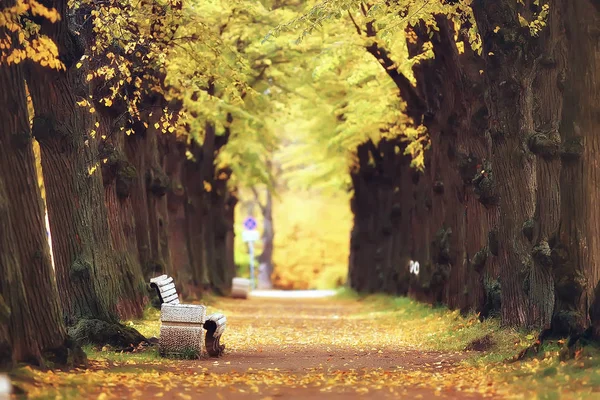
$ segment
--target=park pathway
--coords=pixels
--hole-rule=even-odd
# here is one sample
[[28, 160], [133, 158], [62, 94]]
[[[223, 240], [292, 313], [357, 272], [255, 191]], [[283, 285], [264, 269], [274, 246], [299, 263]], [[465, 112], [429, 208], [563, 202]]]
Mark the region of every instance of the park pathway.
[[[228, 326], [222, 340], [227, 346], [224, 356], [218, 359], [178, 360], [160, 358], [153, 349], [134, 354], [101, 352], [91, 356], [89, 368], [69, 371], [39, 372], [32, 370], [24, 385], [32, 398], [51, 398], [99, 400], [139, 398], [144, 399], [363, 399], [397, 398], [406, 399], [473, 399], [487, 397], [498, 398], [494, 382], [481, 369], [463, 362], [469, 355], [462, 352], [447, 353], [431, 351], [423, 344], [422, 321], [418, 318], [398, 318], [402, 310], [391, 310], [373, 302], [325, 297], [328, 293], [309, 292], [279, 294], [257, 292], [253, 298], [243, 300], [216, 298], [209, 308], [209, 312], [222, 311], [228, 316]], [[152, 334], [158, 333], [158, 323], [152, 318], [146, 322]]]
[[403, 328], [392, 315], [354, 300], [341, 300], [327, 297], [327, 292], [257, 292], [248, 300], [223, 299], [216, 304], [217, 308], [226, 312], [228, 317], [228, 327], [223, 339], [227, 346], [227, 354], [217, 361], [208, 360], [199, 363], [210, 376], [209, 386], [203, 389], [204, 393], [220, 399], [297, 399], [332, 398], [336, 399], [369, 398], [439, 398], [450, 399], [483, 398], [479, 393], [469, 393], [469, 382], [455, 381], [461, 374], [454, 371], [466, 354], [458, 353], [444, 353], [414, 349], [410, 344], [415, 339], [402, 336]]

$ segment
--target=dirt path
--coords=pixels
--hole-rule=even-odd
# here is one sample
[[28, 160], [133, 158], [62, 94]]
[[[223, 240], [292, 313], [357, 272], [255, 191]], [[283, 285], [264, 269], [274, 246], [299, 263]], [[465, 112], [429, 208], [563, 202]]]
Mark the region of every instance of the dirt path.
[[125, 357], [119, 362], [109, 358], [92, 361], [90, 369], [67, 373], [56, 373], [39, 377], [41, 392], [45, 384], [58, 389], [64, 398], [84, 399], [135, 398], [191, 399], [202, 398], [235, 399], [289, 399], [420, 398], [467, 399], [483, 397], [482, 393], [493, 394], [472, 369], [459, 364], [466, 354], [434, 352], [414, 349], [415, 337], [407, 337], [409, 329], [392, 316], [356, 301], [330, 299], [308, 299], [255, 298], [247, 300], [218, 299], [217, 309], [226, 313], [229, 322], [222, 341], [227, 345], [226, 355], [217, 360], [206, 358], [198, 360], [136, 360]]
[[[386, 318], [355, 302], [326, 299], [301, 299], [256, 298], [247, 300], [222, 300], [218, 307], [227, 313], [229, 325], [223, 339], [228, 348], [225, 356], [219, 360], [183, 361], [176, 367], [168, 367], [164, 371], [174, 375], [174, 379], [184, 376], [197, 377], [205, 382], [164, 391], [160, 386], [146, 387], [143, 391], [144, 398], [159, 394], [165, 398], [197, 398], [199, 394], [215, 396], [220, 399], [247, 399], [290, 398], [303, 399], [326, 398], [440, 398], [449, 399], [482, 398], [477, 394], [463, 392], [459, 384], [429, 385], [420, 381], [431, 379], [445, 381], [443, 375], [457, 365], [466, 355], [412, 350], [403, 343], [400, 326], [392, 319]], [[454, 379], [455, 375], [449, 375], [448, 379]]]

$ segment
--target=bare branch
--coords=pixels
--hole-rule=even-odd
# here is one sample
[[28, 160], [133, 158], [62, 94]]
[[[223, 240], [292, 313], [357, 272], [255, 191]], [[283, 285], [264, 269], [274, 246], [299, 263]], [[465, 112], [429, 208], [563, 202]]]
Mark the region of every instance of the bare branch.
[[262, 215], [264, 216], [267, 210], [266, 209], [266, 204], [264, 207], [263, 205], [260, 201], [260, 199], [258, 191], [257, 191], [255, 186], [251, 186], [251, 189], [254, 195], [255, 199], [255, 201], [258, 205], [261, 210]]
[[358, 34], [361, 35], [362, 35], [362, 33], [361, 29], [352, 15], [350, 11], [351, 10], [348, 10], [348, 14], [351, 20], [355, 27]]

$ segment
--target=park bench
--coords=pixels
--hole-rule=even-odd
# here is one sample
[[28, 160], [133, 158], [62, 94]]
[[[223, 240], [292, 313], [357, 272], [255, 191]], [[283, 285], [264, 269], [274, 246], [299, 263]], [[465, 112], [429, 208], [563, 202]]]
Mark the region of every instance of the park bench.
[[222, 355], [225, 346], [219, 343], [221, 336], [226, 326], [226, 317], [220, 313], [214, 313], [207, 317], [205, 305], [185, 304], [180, 304], [173, 278], [165, 275], [150, 279], [150, 286], [156, 290], [161, 304], [160, 318], [161, 322], [159, 344], [159, 352], [163, 354], [186, 355], [193, 351], [196, 355], [202, 354], [202, 336], [205, 329], [206, 331], [204, 343], [207, 353], [212, 357], [218, 357]]

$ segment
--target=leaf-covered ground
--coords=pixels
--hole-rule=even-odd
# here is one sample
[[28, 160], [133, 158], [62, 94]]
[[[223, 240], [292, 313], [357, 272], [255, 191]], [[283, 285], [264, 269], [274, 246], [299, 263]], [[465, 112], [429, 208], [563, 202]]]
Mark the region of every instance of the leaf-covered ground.
[[[207, 396], [222, 399], [316, 398], [379, 398], [383, 397], [414, 398], [545, 398], [600, 398], [600, 377], [596, 352], [589, 347], [568, 361], [559, 361], [560, 343], [551, 344], [536, 358], [510, 363], [503, 361], [536, 340], [531, 334], [501, 329], [494, 320], [481, 323], [473, 316], [465, 318], [456, 313], [421, 305], [406, 299], [371, 297], [364, 299], [348, 296], [334, 299], [255, 299], [247, 300], [215, 299], [209, 309], [226, 312], [229, 323], [224, 338], [228, 350], [221, 359], [179, 360], [162, 360], [153, 348], [134, 353], [115, 353], [107, 349], [88, 349], [90, 368], [71, 371], [42, 371], [26, 367], [15, 371], [14, 382], [32, 398], [98, 399], [137, 398], [193, 399]], [[150, 311], [144, 321], [129, 322], [148, 336], [158, 336], [158, 313]], [[464, 351], [468, 346], [488, 351]]]

